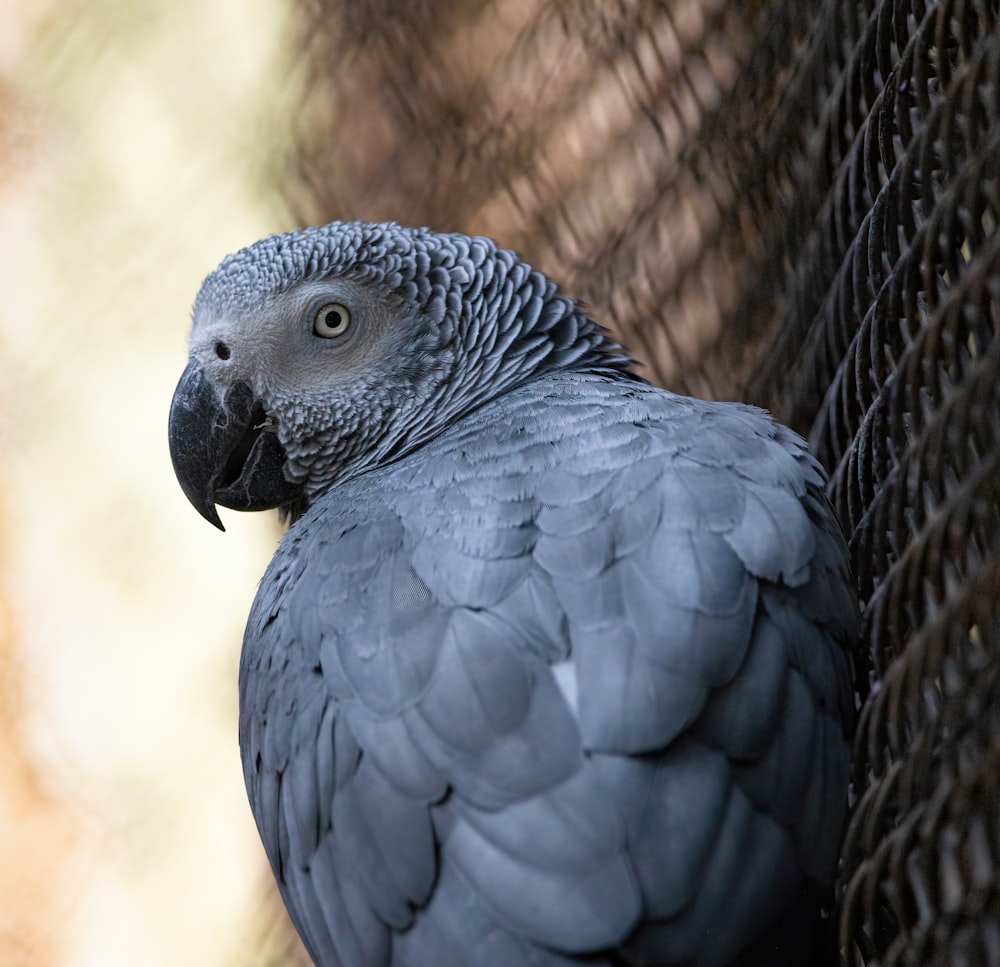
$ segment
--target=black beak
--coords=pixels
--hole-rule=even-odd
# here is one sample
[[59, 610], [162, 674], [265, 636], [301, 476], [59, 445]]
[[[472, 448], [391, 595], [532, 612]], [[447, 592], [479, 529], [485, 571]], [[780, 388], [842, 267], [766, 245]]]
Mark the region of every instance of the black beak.
[[220, 530], [224, 530], [215, 505], [246, 511], [267, 510], [287, 504], [300, 495], [302, 486], [288, 480], [284, 473], [286, 454], [276, 434], [267, 425], [267, 413], [248, 385], [238, 382], [223, 390], [206, 376], [198, 365], [191, 361], [183, 372], [172, 401], [169, 418], [169, 443], [174, 470], [183, 491], [197, 511]]

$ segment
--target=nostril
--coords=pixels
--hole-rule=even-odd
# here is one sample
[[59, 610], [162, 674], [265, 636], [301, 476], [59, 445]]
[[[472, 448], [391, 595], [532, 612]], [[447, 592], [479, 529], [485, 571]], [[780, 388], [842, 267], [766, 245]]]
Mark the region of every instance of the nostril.
[[231, 352], [228, 346], [223, 342], [220, 341], [215, 343], [214, 349], [218, 358], [222, 360], [228, 360], [231, 356]]

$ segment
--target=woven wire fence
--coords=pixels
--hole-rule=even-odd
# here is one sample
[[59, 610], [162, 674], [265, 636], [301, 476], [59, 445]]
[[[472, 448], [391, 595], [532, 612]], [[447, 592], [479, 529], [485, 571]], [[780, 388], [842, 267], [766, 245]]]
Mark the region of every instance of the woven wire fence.
[[856, 660], [861, 712], [837, 903], [841, 957], [846, 964], [1000, 964], [1000, 238], [1000, 5], [994, 0], [848, 2], [837, 0], [615, 2], [311, 0], [300, 7], [310, 76], [289, 188], [289, 203], [307, 223], [359, 216], [492, 235], [562, 282], [644, 362], [650, 380], [695, 395], [749, 399], [806, 434], [832, 475], [830, 493], [848, 533], [866, 621]]

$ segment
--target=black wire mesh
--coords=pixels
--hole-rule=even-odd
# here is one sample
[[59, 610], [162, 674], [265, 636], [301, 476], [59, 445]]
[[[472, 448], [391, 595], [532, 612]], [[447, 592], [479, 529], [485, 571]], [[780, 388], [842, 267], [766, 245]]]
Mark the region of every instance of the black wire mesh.
[[852, 813], [844, 844], [839, 901], [841, 955], [849, 964], [1000, 964], [1000, 239], [1000, 13], [996, 0], [817, 0], [628, 2], [374, 3], [315, 0], [304, 11], [313, 69], [290, 196], [304, 219], [386, 218], [493, 235], [566, 284], [644, 360], [654, 381], [701, 395], [749, 398], [808, 435], [832, 475], [830, 493], [848, 532], [866, 622], [856, 664], [863, 708], [856, 746]]

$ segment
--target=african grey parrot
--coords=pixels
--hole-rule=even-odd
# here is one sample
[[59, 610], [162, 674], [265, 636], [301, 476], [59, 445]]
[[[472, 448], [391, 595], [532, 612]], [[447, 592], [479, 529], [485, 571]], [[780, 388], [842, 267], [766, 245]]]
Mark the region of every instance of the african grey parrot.
[[268, 238], [226, 259], [205, 282], [195, 303], [189, 356], [170, 413], [170, 446], [179, 482], [197, 510], [221, 528], [215, 504], [248, 511], [280, 507], [293, 521], [261, 582], [246, 628], [240, 670], [240, 745], [252, 811], [290, 916], [317, 965], [472, 966], [805, 963], [821, 900], [833, 879], [845, 806], [854, 705], [848, 655], [858, 619], [843, 536], [823, 493], [824, 475], [800, 438], [754, 407], [696, 401], [651, 387], [631, 373], [625, 351], [550, 281], [487, 239], [361, 223], [336, 223]]

